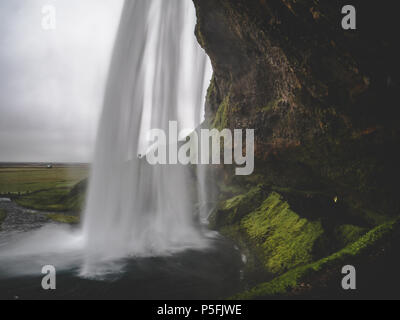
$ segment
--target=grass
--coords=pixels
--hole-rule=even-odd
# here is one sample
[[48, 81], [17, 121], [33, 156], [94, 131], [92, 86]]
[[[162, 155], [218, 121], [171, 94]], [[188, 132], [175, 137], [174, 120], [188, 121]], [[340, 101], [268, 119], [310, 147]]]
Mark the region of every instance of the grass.
[[[74, 214], [80, 212], [84, 201], [84, 195], [85, 183], [78, 183], [87, 178], [89, 173], [89, 167], [80, 165], [78, 166], [60, 166], [49, 169], [42, 167], [31, 167], [27, 166], [15, 167], [0, 167], [0, 194], [7, 195], [13, 198], [15, 202], [24, 207], [41, 211], [56, 212], [73, 212]], [[52, 218], [57, 221], [61, 220], [58, 214]]]
[[44, 211], [58, 211], [56, 212], [65, 211], [69, 211], [65, 205], [63, 199], [67, 197], [70, 191], [70, 188], [55, 188], [53, 189], [45, 190], [36, 192], [32, 194], [19, 197], [15, 199], [16, 203], [24, 207], [37, 210]]
[[50, 214], [46, 216], [48, 217], [48, 218], [56, 222], [70, 224], [77, 224], [80, 222], [80, 218], [76, 216], [73, 216], [61, 214]]
[[14, 195], [23, 194], [27, 194], [35, 192], [58, 188], [71, 188], [80, 181], [88, 177], [88, 166], [61, 166], [50, 169], [39, 167], [14, 167], [10, 168], [0, 167], [0, 194], [6, 195], [6, 194], [10, 193]]

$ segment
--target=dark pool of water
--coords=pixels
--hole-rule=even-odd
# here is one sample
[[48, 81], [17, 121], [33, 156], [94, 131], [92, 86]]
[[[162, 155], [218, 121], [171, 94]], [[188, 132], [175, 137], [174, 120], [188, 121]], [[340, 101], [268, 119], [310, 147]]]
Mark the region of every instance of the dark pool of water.
[[0, 280], [0, 297], [5, 299], [128, 299], [223, 299], [238, 292], [242, 286], [240, 275], [241, 261], [228, 244], [221, 243], [213, 250], [203, 252], [189, 251], [169, 257], [157, 258], [135, 259], [128, 261], [122, 273], [112, 280], [91, 280], [79, 278], [76, 274], [79, 270], [71, 270], [57, 275], [57, 289], [53, 291], [44, 291], [41, 287], [41, 276], [19, 277]]
[[[200, 251], [190, 250], [165, 257], [143, 258], [134, 258], [123, 261], [123, 269], [117, 274], [111, 276], [106, 280], [100, 280], [86, 279], [79, 277], [79, 270], [73, 268], [57, 272], [57, 290], [46, 291], [41, 288], [42, 275], [35, 264], [30, 264], [29, 259], [20, 260], [15, 267], [26, 270], [32, 275], [18, 276], [6, 273], [0, 274], [0, 299], [152, 299], [159, 299], [163, 300], [174, 299], [224, 299], [242, 290], [244, 285], [241, 279], [242, 270], [244, 266], [240, 252], [235, 249], [233, 243], [221, 237], [215, 237], [209, 249]], [[44, 214], [30, 212], [11, 202], [0, 202], [0, 208], [6, 208], [9, 214], [0, 233], [0, 238], [5, 238], [11, 232], [23, 233], [32, 229], [37, 229], [49, 223]], [[31, 273], [29, 268], [35, 268]], [[13, 268], [12, 263], [9, 268]]]

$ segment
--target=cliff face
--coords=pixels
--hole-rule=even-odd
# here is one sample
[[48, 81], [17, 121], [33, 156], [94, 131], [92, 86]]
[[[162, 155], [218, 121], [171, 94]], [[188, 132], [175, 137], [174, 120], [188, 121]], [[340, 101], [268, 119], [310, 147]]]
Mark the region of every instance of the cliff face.
[[379, 7], [359, 0], [351, 1], [357, 10], [357, 31], [346, 31], [341, 28], [341, 9], [346, 3], [339, 1], [287, 0], [194, 0], [198, 17], [196, 32], [199, 41], [211, 58], [214, 70], [214, 76], [209, 90], [206, 113], [209, 123], [216, 128], [252, 128], [256, 130], [256, 173], [257, 181], [280, 187], [311, 191], [318, 190], [332, 198], [336, 196], [364, 216], [374, 211], [374, 217], [370, 216], [368, 221], [379, 220], [379, 216], [397, 214], [399, 207], [397, 189], [400, 173], [398, 167], [399, 126], [396, 93], [400, 88], [400, 67], [396, 33], [398, 29], [393, 4], [382, 2]]
[[343, 1], [291, 0], [194, 0], [199, 20], [196, 29], [197, 38], [212, 60], [214, 76], [208, 92], [206, 114], [208, 125], [219, 129], [255, 129], [256, 172], [250, 177], [237, 177], [229, 166], [225, 167], [218, 183], [220, 187], [220, 201], [210, 219], [211, 226], [234, 239], [244, 248], [253, 252], [247, 267], [249, 272], [262, 269], [270, 274], [283, 275], [240, 296], [254, 298], [286, 293], [294, 294], [316, 286], [327, 287], [326, 282], [330, 274], [334, 274], [333, 285], [337, 287], [336, 273], [344, 263], [363, 263], [370, 266], [370, 255], [375, 256], [389, 243], [394, 229], [399, 230], [395, 217], [399, 215], [400, 199], [397, 194], [400, 177], [398, 148], [400, 135], [398, 123], [400, 112], [396, 95], [400, 88], [400, 52], [396, 33], [400, 24], [393, 2], [385, 1], [375, 4], [360, 0], [350, 1], [357, 8], [357, 31], [343, 30], [341, 26]]

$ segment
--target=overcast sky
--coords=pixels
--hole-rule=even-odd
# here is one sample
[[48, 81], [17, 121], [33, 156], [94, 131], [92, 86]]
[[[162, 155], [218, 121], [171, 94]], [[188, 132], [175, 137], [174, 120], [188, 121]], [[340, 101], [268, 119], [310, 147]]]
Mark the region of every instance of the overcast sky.
[[[0, 0], [0, 162], [16, 161], [21, 162], [86, 162], [91, 160], [97, 126], [112, 47], [120, 15], [122, 0]], [[41, 8], [50, 4], [56, 8], [56, 30], [45, 31], [42, 26], [43, 13]]]

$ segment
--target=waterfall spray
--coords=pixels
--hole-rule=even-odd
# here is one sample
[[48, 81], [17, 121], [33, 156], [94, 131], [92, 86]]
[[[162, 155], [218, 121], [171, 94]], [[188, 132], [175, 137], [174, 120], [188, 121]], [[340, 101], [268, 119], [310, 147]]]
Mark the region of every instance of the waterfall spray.
[[127, 0], [124, 6], [107, 85], [102, 116], [100, 124], [83, 228], [86, 245], [86, 261], [83, 273], [93, 273], [99, 261], [121, 258], [130, 255], [155, 255], [188, 248], [204, 246], [204, 239], [196, 225], [192, 207], [196, 197], [193, 187], [193, 181], [187, 168], [180, 166], [152, 166], [137, 156], [144, 153], [149, 144], [146, 133], [152, 128], [168, 130], [169, 121], [178, 121], [180, 127], [193, 129], [201, 123], [207, 78], [209, 81], [211, 66], [205, 53], [194, 38], [195, 14], [193, 3], [188, 0]]

